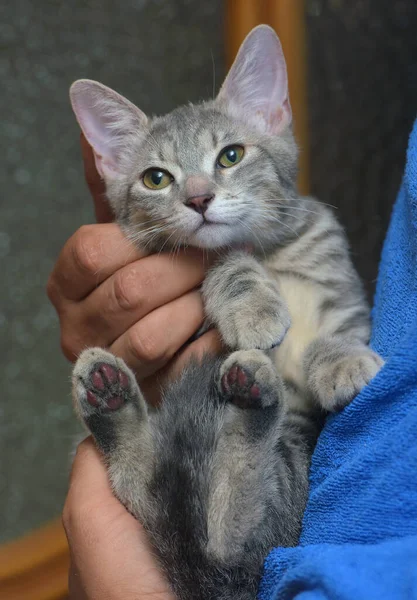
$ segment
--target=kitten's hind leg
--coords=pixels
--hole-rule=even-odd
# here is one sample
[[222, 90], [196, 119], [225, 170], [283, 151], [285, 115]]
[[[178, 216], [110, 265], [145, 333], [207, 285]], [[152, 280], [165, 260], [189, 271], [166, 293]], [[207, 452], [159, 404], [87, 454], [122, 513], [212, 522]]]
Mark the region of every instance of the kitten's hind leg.
[[[283, 415], [283, 386], [269, 358], [261, 351], [236, 351], [226, 359], [220, 370], [218, 384], [221, 396], [226, 402], [225, 412], [213, 462], [208, 515], [208, 551], [216, 560], [244, 563], [251, 561], [251, 568], [259, 568], [270, 543], [268, 535], [264, 528], [267, 509], [265, 499], [269, 495], [268, 487], [274, 487], [275, 475], [275, 446], [280, 434], [279, 424]], [[251, 550], [247, 559], [247, 547]], [[259, 564], [255, 561], [258, 556]]]
[[144, 399], [132, 372], [126, 365], [123, 360], [100, 348], [90, 348], [81, 354], [75, 365], [72, 378], [73, 388], [73, 397], [76, 413], [91, 433], [106, 462], [114, 492], [136, 517], [140, 517], [141, 501], [145, 497], [144, 486], [151, 475], [151, 438], [147, 407]]

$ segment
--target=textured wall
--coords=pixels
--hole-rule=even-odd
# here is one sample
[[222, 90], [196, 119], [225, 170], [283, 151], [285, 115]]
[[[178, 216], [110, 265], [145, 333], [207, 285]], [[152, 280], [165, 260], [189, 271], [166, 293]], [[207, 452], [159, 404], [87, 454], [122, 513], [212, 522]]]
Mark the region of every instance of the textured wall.
[[0, 296], [0, 374], [2, 398], [0, 408], [0, 540], [8, 539], [60, 512], [67, 482], [68, 456], [77, 429], [69, 397], [69, 368], [60, 353], [57, 320], [45, 296], [45, 284], [56, 257], [64, 242], [80, 224], [92, 221], [92, 212], [82, 175], [78, 142], [79, 132], [68, 103], [68, 87], [74, 79], [82, 77], [94, 78], [116, 89], [134, 101], [144, 110], [153, 113], [165, 112], [178, 104], [212, 95], [214, 61], [218, 78], [222, 76], [223, 33], [221, 0], [125, 0], [120, 3], [109, 0], [38, 1], [15, 0], [0, 3], [0, 77], [2, 82], [0, 135], [1, 143], [0, 179], [2, 184], [0, 211], [0, 270], [2, 277]]
[[380, 250], [392, 207], [402, 176], [407, 140], [417, 109], [417, 1], [410, 0], [306, 0], [309, 59], [309, 100], [311, 139], [311, 177], [312, 191], [322, 200], [338, 207], [338, 216], [347, 228], [352, 245], [354, 261], [365, 282], [370, 298], [373, 293]]

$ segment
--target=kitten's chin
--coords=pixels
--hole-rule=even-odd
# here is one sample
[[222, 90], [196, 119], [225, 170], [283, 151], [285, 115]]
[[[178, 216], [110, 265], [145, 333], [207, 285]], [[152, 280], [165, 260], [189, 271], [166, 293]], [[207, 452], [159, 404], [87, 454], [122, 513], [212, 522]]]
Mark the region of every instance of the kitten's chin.
[[191, 235], [189, 237], [189, 243], [194, 246], [201, 248], [210, 249], [219, 248], [230, 245], [236, 241], [235, 236], [233, 232], [233, 228], [226, 224], [211, 224], [201, 227]]

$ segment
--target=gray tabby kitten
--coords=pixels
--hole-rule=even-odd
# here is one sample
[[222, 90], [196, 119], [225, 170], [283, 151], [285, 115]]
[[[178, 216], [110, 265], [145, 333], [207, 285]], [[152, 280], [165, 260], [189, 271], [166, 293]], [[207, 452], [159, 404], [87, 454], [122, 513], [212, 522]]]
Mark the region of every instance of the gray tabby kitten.
[[159, 411], [149, 414], [133, 374], [121, 360], [100, 349], [85, 350], [75, 366], [73, 381], [75, 407], [105, 456], [115, 494], [148, 529], [156, 551], [178, 598], [254, 599], [263, 558], [271, 546], [296, 544], [306, 497], [309, 458], [317, 431], [315, 415], [317, 408], [334, 411], [349, 403], [380, 369], [383, 361], [367, 347], [369, 336], [369, 310], [357, 275], [351, 263], [344, 232], [328, 208], [313, 199], [300, 197], [296, 190], [297, 150], [292, 131], [285, 60], [277, 37], [271, 28], [260, 26], [248, 35], [215, 101], [181, 107], [165, 116], [149, 119], [126, 99], [99, 83], [81, 79], [71, 86], [71, 99], [75, 114], [92, 148], [117, 220], [131, 241], [154, 252], [190, 245], [220, 251], [219, 258], [201, 288], [209, 324], [217, 327], [227, 347], [235, 351], [223, 361], [207, 357], [200, 366], [190, 365], [168, 391]]

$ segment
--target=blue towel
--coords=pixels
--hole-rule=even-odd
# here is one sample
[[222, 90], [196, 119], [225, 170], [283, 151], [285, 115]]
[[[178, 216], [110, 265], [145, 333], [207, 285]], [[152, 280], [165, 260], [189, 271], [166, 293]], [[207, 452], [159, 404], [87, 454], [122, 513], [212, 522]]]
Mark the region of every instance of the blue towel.
[[329, 418], [319, 439], [312, 462], [310, 483], [311, 487], [299, 547], [274, 549], [267, 558], [259, 595], [260, 600], [287, 599], [396, 600], [417, 598], [417, 121], [410, 138], [404, 179], [393, 212], [382, 254], [373, 318], [372, 347], [387, 360], [385, 367], [343, 412]]

